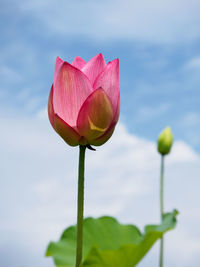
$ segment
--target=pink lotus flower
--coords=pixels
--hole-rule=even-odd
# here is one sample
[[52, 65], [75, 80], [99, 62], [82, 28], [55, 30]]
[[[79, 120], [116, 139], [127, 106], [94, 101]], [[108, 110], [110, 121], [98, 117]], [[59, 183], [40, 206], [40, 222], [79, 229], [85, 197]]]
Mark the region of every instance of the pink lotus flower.
[[94, 57], [87, 63], [80, 57], [76, 57], [71, 65], [57, 57], [55, 68], [54, 81], [50, 93], [48, 107], [48, 115], [52, 126], [59, 135], [64, 139], [66, 143], [72, 146], [83, 145], [93, 145], [98, 146], [104, 144], [111, 136], [113, 132], [119, 116], [120, 104], [119, 81], [119, 60], [116, 59], [106, 65], [103, 55], [99, 54]]

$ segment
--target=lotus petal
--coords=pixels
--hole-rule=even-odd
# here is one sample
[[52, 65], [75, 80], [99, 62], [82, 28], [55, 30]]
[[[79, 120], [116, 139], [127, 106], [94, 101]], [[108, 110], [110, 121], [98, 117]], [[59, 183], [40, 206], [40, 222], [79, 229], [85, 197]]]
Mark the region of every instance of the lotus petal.
[[113, 107], [114, 112], [114, 114], [117, 109], [118, 100], [119, 94], [119, 60], [117, 59], [115, 59], [107, 65], [103, 71], [96, 79], [93, 86], [95, 90], [96, 89], [100, 87], [103, 88], [106, 93], [110, 99], [111, 102]]
[[77, 58], [76, 56], [72, 63], [73, 66], [81, 70], [86, 64], [86, 63], [81, 57], [77, 56]]
[[64, 62], [61, 67], [58, 73], [56, 81], [54, 87], [54, 93], [53, 100], [54, 110], [56, 114], [72, 127], [76, 127], [76, 122], [79, 111], [83, 103], [93, 90], [91, 86], [90, 82], [86, 76], [79, 70], [70, 64], [66, 62]]
[[82, 70], [89, 79], [90, 80], [92, 85], [97, 77], [103, 70], [106, 66], [106, 64], [104, 58], [102, 54], [98, 54], [89, 61], [82, 69]]
[[111, 123], [113, 119], [113, 113], [112, 106], [108, 97], [105, 92], [102, 88], [99, 88], [90, 95], [86, 100], [80, 110], [77, 121], [77, 128], [80, 135], [85, 137], [89, 142], [90, 144], [90, 141], [97, 138], [103, 134], [107, 130]]

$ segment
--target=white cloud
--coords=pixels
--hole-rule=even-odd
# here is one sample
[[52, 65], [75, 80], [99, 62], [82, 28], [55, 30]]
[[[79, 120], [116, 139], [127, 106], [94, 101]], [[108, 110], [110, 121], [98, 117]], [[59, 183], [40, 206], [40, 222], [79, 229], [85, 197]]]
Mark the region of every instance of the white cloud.
[[[1, 163], [3, 167], [1, 172], [0, 193], [3, 200], [0, 207], [1, 216], [0, 227], [1, 236], [0, 247], [4, 249], [4, 256], [1, 261], [5, 262], [4, 266], [11, 267], [12, 251], [18, 251], [17, 255], [12, 254], [15, 259], [15, 265], [51, 267], [51, 260], [43, 258], [45, 248], [50, 239], [57, 240], [62, 230], [70, 224], [75, 222], [76, 212], [77, 168], [78, 148], [69, 148], [53, 130], [48, 122], [44, 110], [35, 117], [29, 117], [17, 114], [0, 119], [1, 127]], [[129, 133], [124, 125], [120, 123], [110, 141], [95, 152], [87, 151], [86, 160], [85, 215], [99, 216], [105, 214], [116, 216], [120, 221], [128, 223], [133, 222], [142, 228], [147, 223], [155, 223], [159, 221], [158, 193], [159, 189], [159, 170], [160, 158], [156, 151], [156, 146], [153, 142], [139, 138]], [[166, 210], [171, 210], [175, 207], [180, 210], [178, 228], [167, 237], [166, 248], [166, 254], [169, 261], [183, 267], [189, 266], [192, 259], [194, 267], [199, 265], [198, 250], [200, 242], [198, 238], [199, 228], [194, 226], [194, 221], [197, 226], [200, 222], [199, 211], [200, 157], [184, 142], [175, 142], [171, 155], [166, 158], [165, 196], [166, 204]], [[157, 246], [152, 252], [154, 256], [150, 261], [150, 256], [138, 266], [143, 267], [157, 264]], [[186, 257], [179, 257], [180, 249]], [[195, 250], [188, 249], [187, 243]], [[12, 241], [12, 250], [9, 248]]]
[[60, 0], [59, 3], [53, 0], [49, 1], [20, 1], [20, 11], [30, 15], [42, 23], [49, 34], [59, 34], [63, 35], [70, 34], [74, 36], [83, 36], [98, 40], [108, 41], [121, 39], [146, 41], [152, 43], [178, 43], [196, 40], [199, 36], [199, 24], [200, 20], [199, 16], [200, 4], [198, 0], [193, 0], [189, 1], [185, 0], [170, 0], [162, 1], [154, 0], [150, 1], [146, 0], [128, 0], [124, 1], [120, 0], [115, 1], [113, 0], [96, 2], [92, 0], [80, 1], [70, 1]]
[[184, 162], [188, 163], [192, 162], [190, 163], [198, 162], [200, 158], [199, 159], [199, 155], [196, 154], [191, 147], [184, 142], [182, 141], [176, 141], [174, 145], [173, 146], [172, 152], [169, 158], [169, 164], [185, 163]]

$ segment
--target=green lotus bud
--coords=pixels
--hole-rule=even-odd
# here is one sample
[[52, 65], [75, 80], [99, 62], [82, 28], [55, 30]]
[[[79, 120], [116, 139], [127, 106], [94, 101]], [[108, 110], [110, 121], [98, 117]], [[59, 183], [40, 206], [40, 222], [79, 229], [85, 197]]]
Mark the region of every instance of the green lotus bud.
[[160, 154], [165, 155], [169, 154], [173, 143], [173, 137], [170, 127], [166, 127], [161, 133], [158, 139], [157, 145], [158, 145], [157, 149]]

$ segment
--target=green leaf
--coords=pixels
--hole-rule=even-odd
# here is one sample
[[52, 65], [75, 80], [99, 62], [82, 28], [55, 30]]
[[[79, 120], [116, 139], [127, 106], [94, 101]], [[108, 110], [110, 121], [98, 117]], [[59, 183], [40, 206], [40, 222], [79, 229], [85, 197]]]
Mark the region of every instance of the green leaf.
[[[146, 225], [144, 234], [143, 235], [135, 225], [122, 225], [117, 220], [112, 217], [101, 217], [97, 219], [91, 218], [86, 218], [84, 221], [83, 256], [83, 267], [134, 267], [144, 256], [156, 241], [167, 231], [174, 228], [176, 224], [176, 216], [178, 213], [175, 209], [172, 213], [168, 213], [163, 216], [162, 224], [158, 225]], [[51, 242], [47, 249], [46, 256], [52, 256], [57, 267], [75, 267], [76, 241], [76, 226], [72, 226], [65, 230], [58, 242]]]

